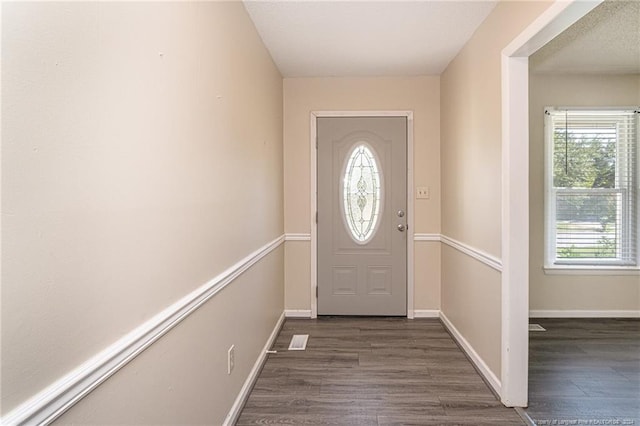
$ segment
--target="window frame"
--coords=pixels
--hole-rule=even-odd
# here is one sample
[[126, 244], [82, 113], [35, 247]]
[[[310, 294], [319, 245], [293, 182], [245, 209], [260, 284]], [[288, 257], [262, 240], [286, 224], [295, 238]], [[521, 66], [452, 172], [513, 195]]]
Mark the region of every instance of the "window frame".
[[[550, 274], [564, 274], [568, 273], [587, 274], [609, 273], [614, 274], [636, 273], [640, 271], [640, 120], [639, 107], [553, 107], [549, 106], [544, 109], [544, 242], [544, 272]], [[635, 175], [628, 188], [617, 187], [613, 188], [564, 188], [559, 191], [566, 194], [586, 192], [621, 193], [624, 204], [631, 198], [635, 198], [635, 215], [620, 220], [622, 225], [619, 231], [619, 237], [626, 233], [629, 237], [619, 239], [635, 245], [635, 258], [629, 262], [619, 258], [594, 261], [594, 259], [557, 259], [556, 197], [559, 190], [554, 185], [554, 127], [551, 113], [563, 111], [588, 112], [635, 111], [633, 122], [635, 127], [635, 162]], [[619, 152], [619, 148], [616, 148], [616, 176], [619, 175], [619, 163], [629, 164], [629, 156]], [[635, 221], [635, 227], [636, 237], [634, 241], [630, 235], [633, 221]], [[631, 192], [625, 198], [624, 191]]]

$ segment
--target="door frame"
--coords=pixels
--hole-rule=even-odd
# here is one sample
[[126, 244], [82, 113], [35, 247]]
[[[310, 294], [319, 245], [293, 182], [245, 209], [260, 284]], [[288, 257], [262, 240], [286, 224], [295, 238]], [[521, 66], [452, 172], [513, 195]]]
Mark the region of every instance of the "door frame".
[[502, 107], [502, 273], [501, 278], [502, 312], [501, 373], [501, 402], [510, 407], [526, 407], [528, 402], [528, 362], [529, 346], [528, 342], [529, 302], [529, 101], [529, 71], [528, 60], [531, 55], [601, 3], [604, 0], [557, 0], [501, 51]]
[[407, 318], [414, 319], [414, 210], [413, 187], [414, 183], [413, 170], [413, 111], [391, 111], [311, 111], [310, 116], [310, 214], [311, 244], [310, 252], [311, 292], [311, 319], [317, 318], [317, 267], [318, 263], [317, 254], [317, 225], [316, 221], [317, 199], [317, 119], [323, 117], [406, 117], [407, 121], [407, 208], [407, 223], [408, 227], [407, 238]]

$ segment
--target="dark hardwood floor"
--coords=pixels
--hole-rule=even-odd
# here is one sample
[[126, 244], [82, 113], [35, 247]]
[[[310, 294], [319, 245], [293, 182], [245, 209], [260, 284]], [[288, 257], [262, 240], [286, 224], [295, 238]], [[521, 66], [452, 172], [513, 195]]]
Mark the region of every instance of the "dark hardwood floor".
[[[315, 320], [297, 320], [287, 319], [273, 348], [278, 353], [270, 355], [238, 420], [237, 425], [268, 424], [403, 425], [513, 425], [524, 424], [515, 411], [505, 407], [498, 401], [438, 320], [391, 318], [365, 318], [328, 317]], [[306, 351], [286, 351], [293, 334], [310, 334]]]
[[541, 324], [547, 332], [530, 332], [529, 407], [525, 412], [539, 425], [640, 425], [640, 319], [532, 319], [531, 322]]

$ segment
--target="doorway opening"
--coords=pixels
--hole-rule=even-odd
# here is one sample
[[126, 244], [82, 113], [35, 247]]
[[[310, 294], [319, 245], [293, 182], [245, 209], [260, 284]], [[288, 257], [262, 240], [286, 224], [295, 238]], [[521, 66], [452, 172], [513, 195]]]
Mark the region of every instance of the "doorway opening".
[[553, 4], [502, 51], [502, 226], [502, 302], [501, 399], [504, 405], [515, 407], [526, 407], [528, 402], [528, 382], [529, 262], [529, 104], [528, 100], [529, 80], [529, 57], [539, 49], [602, 2], [604, 0], [570, 0]]

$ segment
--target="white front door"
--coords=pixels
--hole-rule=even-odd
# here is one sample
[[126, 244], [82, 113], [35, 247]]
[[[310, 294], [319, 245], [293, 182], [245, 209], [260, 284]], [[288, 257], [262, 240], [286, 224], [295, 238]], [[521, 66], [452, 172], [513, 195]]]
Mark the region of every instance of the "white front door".
[[318, 163], [317, 167], [318, 233], [318, 315], [386, 315], [406, 316], [407, 312], [407, 167], [407, 117], [323, 117], [317, 119]]

